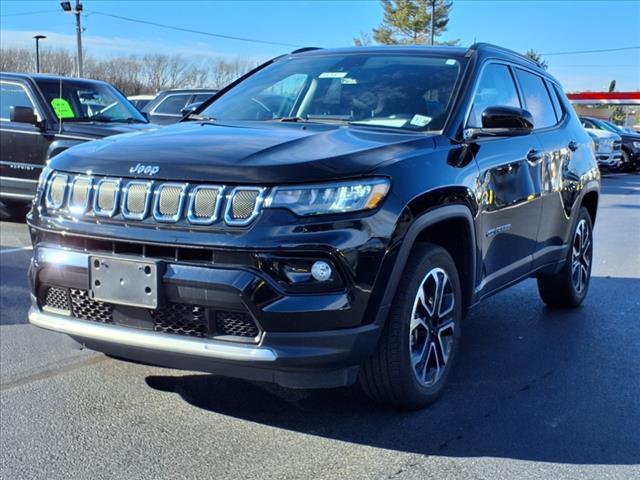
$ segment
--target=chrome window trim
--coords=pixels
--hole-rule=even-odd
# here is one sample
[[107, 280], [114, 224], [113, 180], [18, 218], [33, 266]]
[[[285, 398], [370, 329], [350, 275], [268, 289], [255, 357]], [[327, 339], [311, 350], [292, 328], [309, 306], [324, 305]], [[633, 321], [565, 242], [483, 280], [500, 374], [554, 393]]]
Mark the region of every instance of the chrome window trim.
[[[95, 186], [94, 192], [93, 205], [93, 213], [97, 216], [109, 217], [113, 217], [118, 207], [121, 185], [122, 181], [118, 178], [112, 178], [106, 177], [100, 179]], [[113, 208], [109, 211], [100, 209], [98, 203], [100, 188], [103, 183], [116, 183], [116, 189]]]
[[[67, 193], [67, 208], [70, 214], [83, 215], [88, 211], [91, 202], [90, 198], [93, 192], [93, 177], [88, 175], [78, 175], [71, 180]], [[79, 180], [88, 180], [88, 190], [87, 195], [83, 209], [74, 209], [71, 202], [72, 202], [73, 192], [75, 188], [76, 182]]]
[[[53, 173], [49, 178], [47, 182], [47, 186], [45, 198], [45, 202], [47, 209], [57, 210], [61, 208], [64, 204], [66, 199], [69, 183], [69, 176], [65, 174], [61, 173]], [[62, 194], [61, 201], [57, 204], [54, 203], [51, 198], [51, 187], [53, 180], [59, 177], [65, 178], [65, 182], [64, 189]]]
[[[266, 187], [240, 186], [232, 189], [231, 192], [227, 195], [225, 212], [224, 216], [224, 220], [227, 225], [234, 226], [245, 226], [252, 222], [259, 214], [265, 197]], [[246, 219], [232, 219], [231, 212], [233, 199], [237, 192], [238, 191], [255, 191], [259, 192], [254, 205], [254, 208], [250, 216]]]
[[[154, 193], [153, 217], [155, 221], [166, 223], [176, 223], [181, 217], [183, 212], [186, 194], [189, 184], [187, 183], [163, 183], [157, 187]], [[160, 193], [163, 189], [168, 187], [177, 187], [181, 188], [177, 213], [175, 215], [171, 216], [162, 215], [159, 210]]]
[[[210, 225], [219, 219], [220, 210], [223, 202], [224, 202], [224, 197], [226, 186], [222, 185], [208, 185], [198, 185], [191, 190], [189, 194], [189, 203], [187, 211], [187, 218], [190, 223], [197, 225]], [[218, 196], [216, 200], [216, 205], [212, 217], [197, 217], [194, 212], [196, 193], [201, 190], [218, 190]]]
[[[147, 181], [131, 180], [123, 187], [122, 191], [121, 206], [120, 206], [122, 215], [125, 219], [143, 220], [148, 214], [151, 202], [153, 181]], [[146, 185], [147, 188], [146, 193], [143, 212], [139, 214], [133, 213], [130, 212], [127, 207], [127, 201], [129, 190], [132, 185]]]

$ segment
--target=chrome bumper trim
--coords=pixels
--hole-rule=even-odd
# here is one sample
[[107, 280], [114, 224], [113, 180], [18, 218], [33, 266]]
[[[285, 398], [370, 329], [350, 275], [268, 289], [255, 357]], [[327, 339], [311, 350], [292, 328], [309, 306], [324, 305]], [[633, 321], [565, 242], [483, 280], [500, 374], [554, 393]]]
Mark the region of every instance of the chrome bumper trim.
[[241, 361], [271, 362], [277, 360], [277, 355], [272, 349], [264, 347], [225, 344], [217, 341], [186, 338], [175, 335], [147, 331], [113, 325], [106, 325], [79, 320], [40, 311], [37, 307], [31, 307], [28, 314], [29, 322], [34, 325], [42, 328], [77, 337], [140, 348], [213, 359]]
[[36, 258], [38, 263], [46, 263], [65, 266], [75, 267], [88, 269], [89, 265], [89, 254], [81, 252], [59, 248], [37, 247]]

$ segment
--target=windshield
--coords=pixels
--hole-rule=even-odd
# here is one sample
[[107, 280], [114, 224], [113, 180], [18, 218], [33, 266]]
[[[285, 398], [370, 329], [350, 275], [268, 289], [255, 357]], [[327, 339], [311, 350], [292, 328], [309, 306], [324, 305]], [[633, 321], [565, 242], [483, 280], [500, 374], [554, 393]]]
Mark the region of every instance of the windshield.
[[279, 60], [254, 74], [220, 97], [199, 114], [220, 121], [299, 121], [358, 124], [412, 130], [442, 130], [448, 112], [453, 90], [461, 70], [460, 59], [433, 56], [371, 54], [319, 55]]
[[598, 119], [592, 119], [593, 123], [599, 128], [616, 134], [620, 133], [620, 129], [614, 124], [610, 123], [610, 122]]
[[107, 84], [83, 82], [75, 82], [71, 80], [63, 79], [62, 82], [54, 80], [37, 79], [37, 83], [57, 117], [66, 122], [95, 122], [118, 123], [147, 123], [147, 121], [129, 101], [113, 87]]

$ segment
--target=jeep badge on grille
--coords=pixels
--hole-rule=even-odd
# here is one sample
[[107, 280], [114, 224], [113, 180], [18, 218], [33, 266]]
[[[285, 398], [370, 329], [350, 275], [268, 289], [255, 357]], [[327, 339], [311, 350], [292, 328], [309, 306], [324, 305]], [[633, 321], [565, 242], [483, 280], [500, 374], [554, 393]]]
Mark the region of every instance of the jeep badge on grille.
[[133, 174], [139, 174], [154, 175], [158, 173], [160, 169], [160, 166], [148, 165], [143, 165], [139, 163], [134, 166], [130, 168], [129, 172]]

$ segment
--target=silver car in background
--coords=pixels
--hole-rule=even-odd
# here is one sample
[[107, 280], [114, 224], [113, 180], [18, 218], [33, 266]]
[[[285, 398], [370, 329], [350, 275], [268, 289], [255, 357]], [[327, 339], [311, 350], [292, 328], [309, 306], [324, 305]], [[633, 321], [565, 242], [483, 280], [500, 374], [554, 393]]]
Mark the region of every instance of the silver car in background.
[[620, 136], [614, 133], [602, 130], [589, 128], [584, 129], [590, 135], [594, 142], [595, 152], [598, 164], [602, 168], [612, 170], [619, 168], [622, 164], [622, 140]]

